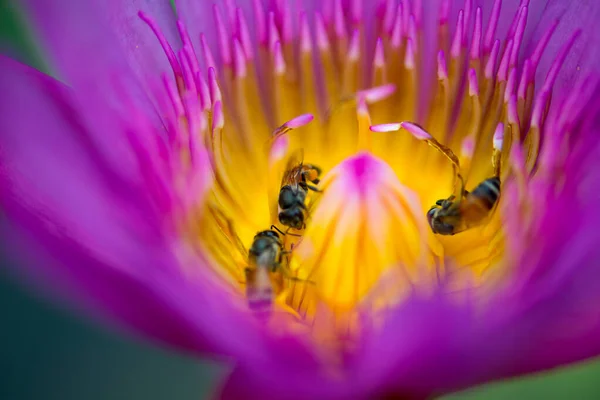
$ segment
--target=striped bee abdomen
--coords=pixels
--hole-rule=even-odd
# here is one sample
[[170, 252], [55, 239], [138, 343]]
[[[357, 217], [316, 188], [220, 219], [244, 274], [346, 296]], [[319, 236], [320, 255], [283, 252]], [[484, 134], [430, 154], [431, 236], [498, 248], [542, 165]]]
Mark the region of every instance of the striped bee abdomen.
[[472, 190], [469, 194], [473, 199], [477, 199], [486, 206], [487, 209], [492, 209], [497, 201], [500, 195], [500, 187], [501, 183], [499, 177], [493, 177], [485, 180]]

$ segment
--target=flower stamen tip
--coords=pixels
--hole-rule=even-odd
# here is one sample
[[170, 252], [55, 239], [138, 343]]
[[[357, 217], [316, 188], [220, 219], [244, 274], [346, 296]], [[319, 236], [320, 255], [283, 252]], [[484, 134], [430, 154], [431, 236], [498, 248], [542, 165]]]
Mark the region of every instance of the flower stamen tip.
[[314, 119], [314, 115], [309, 113], [305, 114], [303, 114], [290, 120], [284, 124], [287, 128], [294, 129], [301, 127], [308, 124], [309, 123]]
[[402, 124], [398, 123], [385, 123], [383, 124], [374, 125], [370, 126], [370, 130], [373, 132], [383, 133], [390, 132], [394, 132], [400, 130]]
[[386, 84], [379, 86], [363, 90], [358, 92], [357, 97], [363, 97], [367, 104], [371, 104], [385, 99], [392, 95], [396, 90], [396, 84]]
[[493, 139], [493, 148], [496, 150], [502, 150], [504, 135], [504, 125], [503, 123], [499, 123], [494, 134]]
[[422, 128], [416, 124], [409, 122], [404, 121], [400, 123], [400, 127], [406, 130], [419, 140], [424, 140], [422, 141], [431, 140], [432, 138], [431, 134], [430, 134]]

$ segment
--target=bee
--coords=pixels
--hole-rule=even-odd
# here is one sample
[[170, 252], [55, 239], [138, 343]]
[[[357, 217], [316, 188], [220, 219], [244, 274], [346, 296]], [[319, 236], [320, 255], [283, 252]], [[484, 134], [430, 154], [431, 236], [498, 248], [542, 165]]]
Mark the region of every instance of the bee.
[[272, 274], [277, 274], [283, 270], [283, 256], [285, 255], [283, 244], [278, 233], [272, 230], [267, 230], [256, 233], [248, 253], [248, 266], [244, 269], [246, 284], [246, 295], [249, 307], [254, 311], [261, 312], [269, 312], [272, 308], [274, 301], [276, 295], [272, 279]]
[[444, 153], [453, 164], [455, 171], [455, 178], [459, 183], [460, 188], [458, 198], [454, 194], [446, 199], [440, 199], [427, 211], [427, 220], [433, 232], [442, 235], [453, 235], [483, 224], [496, 205], [501, 195], [500, 165], [502, 146], [502, 129], [498, 129], [494, 137], [494, 145], [492, 157], [492, 165], [494, 169], [494, 176], [486, 179], [480, 183], [470, 192], [464, 189], [465, 185], [460, 172], [460, 166], [457, 158], [450, 149], [443, 146], [432, 137], [425, 140], [433, 147]]
[[284, 225], [294, 229], [300, 230], [305, 228], [308, 211], [305, 202], [309, 190], [319, 192], [318, 188], [314, 186], [320, 182], [319, 177], [321, 173], [321, 169], [315, 165], [303, 163], [302, 151], [299, 151], [289, 159], [282, 181], [278, 199], [278, 220]]
[[487, 217], [496, 204], [500, 196], [500, 189], [501, 183], [499, 177], [495, 176], [485, 180], [479, 184], [470, 192], [465, 190], [461, 198], [457, 199], [454, 194], [447, 199], [441, 199], [428, 211], [427, 216], [428, 222], [433, 232], [437, 234], [446, 235], [453, 235], [475, 226], [480, 225]]
[[441, 144], [430, 134], [417, 124], [406, 122], [396, 124], [388, 124], [372, 127], [374, 132], [383, 132], [396, 131], [402, 128], [408, 131], [417, 139], [425, 142], [445, 156], [453, 164], [454, 174], [454, 187], [458, 189], [458, 195], [453, 194], [446, 199], [440, 199], [428, 211], [426, 215], [429, 225], [434, 233], [442, 235], [453, 235], [483, 224], [499, 200], [501, 193], [501, 182], [500, 178], [503, 137], [504, 128], [503, 124], [499, 124], [494, 135], [493, 140], [492, 167], [494, 171], [493, 176], [480, 183], [470, 192], [465, 190], [465, 183], [461, 173], [459, 159], [451, 149]]
[[[222, 232], [230, 243], [236, 248], [245, 260], [244, 273], [244, 281], [239, 283], [245, 284], [245, 294], [248, 306], [257, 316], [262, 317], [269, 316], [273, 308], [276, 299], [282, 292], [284, 284], [284, 278], [293, 281], [301, 281], [314, 284], [314, 282], [294, 277], [289, 269], [290, 257], [293, 247], [289, 250], [285, 250], [281, 235], [286, 235], [276, 227], [272, 225], [270, 229], [258, 232], [253, 239], [250, 249], [246, 249], [243, 242], [236, 233], [233, 220], [229, 218], [217, 207], [211, 206], [210, 210], [215, 218]], [[280, 304], [283, 308], [287, 308], [284, 304]]]

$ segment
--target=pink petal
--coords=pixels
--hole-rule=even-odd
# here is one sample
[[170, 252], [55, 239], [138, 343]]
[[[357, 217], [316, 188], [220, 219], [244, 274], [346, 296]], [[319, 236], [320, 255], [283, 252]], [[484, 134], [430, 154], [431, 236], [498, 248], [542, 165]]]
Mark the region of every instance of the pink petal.
[[[540, 64], [536, 72], [536, 87], [541, 86], [554, 60], [564, 44], [569, 40], [575, 31], [581, 28], [581, 34], [570, 51], [560, 71], [555, 88], [555, 95], [560, 95], [564, 92], [568, 92], [573, 83], [575, 78], [588, 76], [590, 72], [599, 72], [600, 51], [597, 44], [600, 39], [600, 32], [597, 26], [597, 22], [600, 17], [600, 2], [590, 2], [549, 0], [540, 19], [533, 29], [529, 45], [524, 47], [529, 53], [533, 51], [537, 43], [552, 24], [558, 20], [558, 25], [551, 38], [541, 59]], [[538, 7], [529, 7], [533, 9]]]
[[[220, 64], [220, 55], [218, 51], [219, 36], [212, 7], [215, 2], [204, 0], [175, 0], [176, 7], [178, 18], [182, 20], [188, 29], [191, 40], [196, 49], [200, 49], [200, 35], [203, 34], [213, 53], [217, 55], [218, 61]], [[247, 18], [253, 15], [251, 5], [251, 1], [245, 1], [240, 4]], [[250, 23], [250, 36], [254, 39], [254, 24]], [[252, 17], [247, 21], [253, 21]], [[225, 25], [230, 25], [226, 22]], [[226, 17], [225, 21], [228, 21]]]
[[[556, 179], [537, 176], [530, 183], [530, 196], [537, 208], [529, 215], [534, 219], [533, 230], [525, 229], [522, 213], [506, 220], [505, 227], [509, 241], [506, 253], [510, 258], [509, 267], [516, 268], [504, 286], [490, 288], [489, 296], [475, 297], [475, 291], [463, 290], [460, 301], [444, 292], [443, 280], [437, 295], [410, 299], [393, 312], [382, 332], [367, 337], [354, 374], [389, 394], [400, 394], [409, 398], [429, 397], [486, 382], [543, 370], [597, 356], [600, 352], [600, 272], [597, 265], [600, 258], [600, 210], [597, 206], [600, 177], [600, 147], [597, 142], [599, 131], [600, 102], [596, 98], [589, 105], [579, 128], [572, 133], [577, 139], [572, 145], [568, 160], [561, 170], [567, 180], [557, 192]], [[517, 203], [514, 184], [507, 184], [502, 193], [514, 200], [507, 203], [513, 210]]]
[[[90, 105], [80, 113], [91, 123], [95, 117], [87, 110], [103, 112], [125, 98], [136, 102], [137, 106], [149, 109], [153, 108], [149, 96], [153, 85], [158, 84], [160, 77], [159, 72], [167, 69], [168, 63], [159, 43], [148, 26], [133, 12], [142, 1], [133, 2], [121, 1], [97, 1], [73, 2], [66, 0], [26, 0], [23, 7], [32, 24], [32, 30], [46, 52], [49, 66], [58, 78], [77, 89], [78, 96], [86, 99]], [[172, 14], [167, 13], [168, 5], [166, 1], [162, 7], [157, 4], [149, 7], [149, 11], [155, 13], [155, 17], [163, 26], [163, 33], [176, 44], [175, 33]]]
[[[186, 257], [187, 264], [178, 257], [184, 248], [177, 237], [163, 226], [162, 218], [153, 206], [149, 193], [135, 177], [135, 169], [124, 175], [109, 165], [91, 141], [88, 127], [79, 117], [77, 107], [81, 107], [69, 90], [56, 81], [9, 59], [0, 58], [0, 132], [0, 205], [9, 224], [2, 226], [2, 242], [6, 251], [18, 261], [12, 264], [20, 267], [19, 274], [59, 294], [70, 303], [100, 317], [164, 342], [196, 352], [207, 351], [251, 357], [255, 352], [261, 353], [261, 339], [257, 333], [231, 304], [231, 297], [208, 281], [201, 257]], [[184, 268], [198, 270], [199, 274], [193, 277], [183, 274]], [[99, 122], [115, 119], [113, 114], [98, 115]]]
[[45, 49], [49, 50], [49, 57], [57, 72], [71, 84], [91, 84], [90, 79], [99, 79], [103, 84], [111, 73], [128, 71], [130, 67], [139, 74], [152, 74], [157, 76], [168, 68], [168, 63], [158, 41], [150, 29], [137, 15], [139, 10], [146, 12], [158, 23], [167, 40], [173, 45], [179, 44], [174, 13], [168, 1], [123, 0], [72, 2], [68, 0], [25, 0], [24, 6]]
[[166, 39], [177, 51], [181, 42], [176, 25], [176, 17], [170, 1], [166, 0], [111, 0], [99, 2], [100, 7], [106, 10], [109, 15], [110, 27], [116, 34], [125, 56], [134, 70], [141, 77], [157, 79], [161, 72], [170, 71], [170, 67], [165, 54], [153, 32], [138, 16], [138, 12], [142, 11], [153, 19], [158, 25]]

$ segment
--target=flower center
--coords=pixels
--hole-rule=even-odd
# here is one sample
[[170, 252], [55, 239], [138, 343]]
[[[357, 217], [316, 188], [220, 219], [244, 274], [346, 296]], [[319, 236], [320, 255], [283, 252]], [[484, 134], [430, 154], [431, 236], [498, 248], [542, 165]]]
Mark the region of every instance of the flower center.
[[213, 51], [202, 37], [197, 47], [179, 23], [183, 46], [176, 54], [149, 17], [141, 15], [159, 37], [173, 68], [174, 78], [163, 79], [170, 102], [167, 114], [186, 145], [179, 147], [188, 163], [196, 148], [205, 147], [214, 183], [204, 205], [181, 220], [192, 243], [208, 253], [213, 271], [254, 311], [284, 311], [314, 329], [329, 325], [337, 335], [354, 329], [362, 309], [372, 316], [401, 300], [408, 291], [428, 291], [443, 280], [450, 291], [483, 285], [496, 273], [505, 274], [502, 187], [507, 180], [524, 183], [534, 170], [554, 80], [575, 36], [558, 55], [539, 93], [534, 97], [534, 77], [542, 54], [556, 25], [544, 35], [532, 54], [521, 60], [521, 47], [528, 10], [526, 4], [518, 8], [505, 40], [495, 39], [501, 3], [496, 0], [484, 32], [482, 10], [467, 0], [450, 37], [448, 6], [441, 6], [437, 36], [439, 52], [429, 61], [420, 5], [389, 0], [374, 20], [377, 38], [371, 43], [366, 32], [364, 12], [358, 5], [344, 11], [340, 1], [328, 2], [322, 13], [300, 13], [297, 21], [284, 1], [267, 13], [256, 0], [253, 18], [256, 39], [250, 33], [242, 9], [227, 9], [227, 20], [214, 8], [222, 67], [217, 67]]

